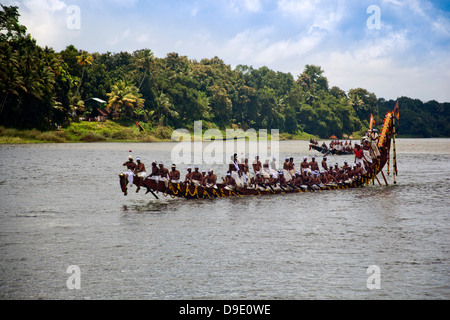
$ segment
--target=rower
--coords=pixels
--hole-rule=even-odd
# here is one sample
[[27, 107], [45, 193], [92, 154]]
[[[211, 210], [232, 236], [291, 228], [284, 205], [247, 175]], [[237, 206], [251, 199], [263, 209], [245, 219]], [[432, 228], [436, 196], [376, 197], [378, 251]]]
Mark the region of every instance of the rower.
[[210, 187], [217, 188], [216, 184], [217, 176], [213, 173], [213, 169], [211, 169], [208, 171], [208, 175], [206, 175], [205, 180], [206, 181], [205, 184], [206, 187]]
[[169, 172], [167, 168], [165, 168], [162, 162], [160, 162], [158, 171], [160, 178], [160, 180], [168, 180], [169, 178]]
[[186, 174], [184, 183], [191, 183], [192, 170], [191, 167], [188, 167], [187, 170], [187, 174]]
[[304, 170], [301, 177], [302, 181], [302, 184], [305, 185], [309, 185], [311, 181], [309, 174], [308, 176], [308, 171], [306, 170]]
[[171, 170], [169, 173], [169, 178], [172, 183], [179, 183], [180, 181], [180, 172], [176, 169], [176, 165], [172, 163]]
[[296, 187], [300, 187], [302, 184], [302, 179], [300, 173], [297, 171], [296, 170], [293, 181], [293, 185]]
[[328, 177], [327, 172], [326, 170], [322, 170], [320, 173], [320, 178], [321, 182], [325, 185], [329, 183], [330, 182]]
[[134, 157], [130, 154], [128, 157], [128, 161], [127, 161], [122, 165], [127, 167], [127, 172], [123, 172], [128, 175], [128, 182], [131, 186], [133, 183], [133, 176], [134, 176], [133, 172], [136, 166], [136, 163], [134, 163], [133, 158]]
[[147, 175], [144, 163], [143, 164], [138, 156], [136, 159], [137, 164], [135, 168], [135, 174], [137, 175], [138, 181], [138, 186], [136, 192], [136, 193], [139, 192], [139, 191], [144, 179]]
[[202, 170], [202, 174], [201, 183], [200, 181], [201, 186], [206, 186], [206, 170]]
[[256, 177], [254, 181], [256, 188], [261, 189], [259, 190], [264, 190], [266, 189], [265, 180], [263, 176], [258, 172], [257, 174], [256, 172]]
[[355, 172], [358, 177], [362, 176], [364, 174], [364, 170], [362, 165], [361, 162], [357, 162], [356, 164], [356, 168]]
[[344, 162], [344, 167], [343, 165], [342, 169], [347, 170], [351, 169], [350, 168], [348, 164], [348, 162], [346, 159]]
[[273, 189], [272, 186], [276, 186], [276, 185], [278, 181], [278, 173], [276, 172], [271, 172], [271, 174], [267, 180], [267, 182], [270, 188]]
[[199, 171], [199, 167], [197, 166], [195, 166], [194, 171], [191, 176], [191, 183], [192, 183], [198, 186], [200, 185], [202, 179], [202, 175]]
[[278, 174], [278, 186], [282, 188], [284, 190], [287, 186], [287, 182], [285, 176], [284, 178], [284, 174], [283, 171], [280, 170]]
[[232, 177], [230, 172], [228, 172], [226, 176], [226, 181], [225, 179], [226, 186], [225, 188], [229, 190], [234, 190], [236, 187], [236, 182], [234, 178]]
[[159, 171], [156, 161], [153, 161], [152, 164], [152, 171], [150, 175], [148, 176], [152, 179], [157, 180], [159, 179]]
[[314, 171], [311, 175], [310, 179], [310, 183], [309, 184], [313, 189], [318, 190], [321, 183], [321, 180], [318, 178], [318, 174]]

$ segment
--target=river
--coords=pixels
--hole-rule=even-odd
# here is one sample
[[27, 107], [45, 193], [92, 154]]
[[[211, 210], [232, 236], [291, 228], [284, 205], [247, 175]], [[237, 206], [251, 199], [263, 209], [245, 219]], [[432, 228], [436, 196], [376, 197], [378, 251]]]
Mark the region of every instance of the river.
[[[152, 160], [164, 161], [169, 167], [174, 143], [113, 143], [1, 145], [0, 192], [0, 299], [263, 299], [450, 299], [449, 213], [450, 139], [396, 139], [398, 174], [394, 185], [392, 174], [387, 177], [389, 186], [375, 184], [364, 188], [269, 196], [196, 200], [174, 199], [160, 195], [158, 200], [143, 191], [136, 194], [134, 186], [126, 197], [120, 191], [118, 176], [130, 150], [149, 167]], [[309, 150], [307, 141], [279, 141], [280, 157], [293, 156], [297, 165], [303, 156], [320, 155]], [[329, 156], [330, 163], [353, 159], [345, 156]], [[224, 166], [214, 166], [220, 178], [226, 170]], [[77, 266], [78, 272], [68, 273], [68, 266]], [[180, 171], [184, 176], [186, 165], [180, 165]]]

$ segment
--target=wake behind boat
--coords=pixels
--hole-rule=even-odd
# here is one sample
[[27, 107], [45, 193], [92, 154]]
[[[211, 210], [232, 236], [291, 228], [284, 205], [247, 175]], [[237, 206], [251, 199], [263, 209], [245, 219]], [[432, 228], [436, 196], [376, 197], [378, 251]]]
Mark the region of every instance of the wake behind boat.
[[[153, 162], [154, 174], [143, 178], [137, 174], [133, 174], [129, 171], [119, 175], [121, 189], [125, 196], [128, 191], [128, 184], [134, 184], [138, 186], [137, 192], [141, 186], [158, 198], [157, 194], [174, 197], [180, 197], [188, 199], [209, 199], [221, 197], [272, 195], [287, 193], [298, 193], [316, 191], [356, 188], [375, 183], [375, 179], [381, 185], [377, 175], [381, 173], [385, 183], [388, 184], [382, 169], [389, 163], [390, 157], [391, 141], [393, 141], [394, 179], [397, 172], [396, 168], [395, 141], [395, 121], [399, 113], [387, 112], [379, 137], [378, 134], [366, 136], [360, 143], [355, 143], [355, 164], [350, 166], [346, 164], [342, 167], [335, 166], [319, 171], [317, 166], [308, 167], [300, 165], [301, 174], [298, 170], [294, 172], [288, 167], [278, 171], [265, 172], [263, 168], [256, 168], [254, 175], [246, 173], [244, 164], [235, 162], [236, 170], [231, 163], [230, 168], [222, 182], [216, 183], [215, 178], [210, 180], [195, 169], [196, 177], [181, 181], [179, 172], [175, 170], [174, 164], [172, 170], [179, 173], [173, 177], [160, 162], [160, 173]], [[208, 176], [215, 176], [210, 169]], [[193, 174], [188, 167], [188, 175]]]

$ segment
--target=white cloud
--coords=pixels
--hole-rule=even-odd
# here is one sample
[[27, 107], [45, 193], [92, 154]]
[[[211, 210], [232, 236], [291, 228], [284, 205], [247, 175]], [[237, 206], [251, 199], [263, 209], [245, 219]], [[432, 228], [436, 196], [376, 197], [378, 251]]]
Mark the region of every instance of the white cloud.
[[438, 33], [446, 37], [450, 37], [450, 20], [442, 17], [438, 17], [436, 21], [432, 22], [432, 29]]
[[236, 12], [250, 11], [251, 12], [258, 12], [262, 10], [262, 5], [260, 0], [232, 0], [230, 3], [231, 8]]
[[112, 39], [113, 40], [108, 41], [109, 44], [113, 46], [117, 45], [119, 43], [124, 40], [128, 38], [131, 32], [130, 28], [125, 30], [115, 35]]
[[303, 1], [289, 0], [279, 0], [277, 4], [277, 10], [284, 19], [288, 19], [292, 25], [301, 26], [310, 31], [316, 29], [332, 32], [336, 31], [338, 26], [348, 9], [342, 0], [337, 1], [321, 0], [307, 0]]
[[[415, 62], [416, 57], [408, 57], [408, 52], [413, 49], [413, 44], [407, 40], [405, 33], [393, 33], [388, 38], [382, 39], [376, 43], [369, 41], [361, 42], [346, 51], [323, 52], [317, 57], [327, 76], [331, 86], [335, 85], [346, 91], [353, 88], [361, 87], [373, 92], [379, 97], [387, 99], [395, 99], [401, 96], [421, 99], [425, 101], [435, 99], [442, 102], [449, 101], [448, 90], [450, 75], [450, 57], [442, 52], [434, 54], [432, 58], [420, 63]], [[411, 59], [414, 64], [410, 63]]]
[[67, 17], [66, 12], [67, 5], [63, 1], [57, 0], [25, 0], [19, 7], [19, 12], [21, 16], [19, 20], [27, 27], [27, 31], [35, 38], [38, 44], [42, 46], [48, 46], [53, 47], [64, 38], [64, 33], [68, 30], [66, 22]]
[[66, 4], [62, 1], [58, 0], [24, 0], [23, 2], [24, 6], [34, 13], [43, 12], [48, 12], [48, 11], [52, 12], [60, 10], [66, 8]]
[[261, 10], [262, 8], [262, 6], [260, 0], [243, 0], [244, 5], [246, 9], [253, 12], [257, 12]]

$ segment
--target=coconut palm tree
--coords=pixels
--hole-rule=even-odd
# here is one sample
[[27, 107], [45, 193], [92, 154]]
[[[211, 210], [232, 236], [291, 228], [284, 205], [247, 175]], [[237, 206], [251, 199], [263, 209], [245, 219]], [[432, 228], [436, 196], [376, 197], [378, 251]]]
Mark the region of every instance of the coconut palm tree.
[[153, 111], [151, 111], [150, 116], [153, 116], [153, 119], [159, 119], [157, 123], [162, 126], [164, 119], [166, 127], [168, 124], [168, 120], [169, 116], [174, 119], [178, 118], [179, 114], [175, 109], [175, 107], [164, 93], [161, 93], [159, 97], [156, 100], [157, 105], [157, 109]]
[[0, 90], [2, 98], [0, 102], [0, 113], [2, 113], [8, 99], [11, 95], [19, 97], [20, 91], [26, 91], [26, 88], [24, 86], [23, 79], [19, 72], [19, 55], [17, 51], [12, 49], [12, 47], [4, 43], [0, 47]]
[[136, 114], [136, 110], [144, 108], [144, 99], [142, 99], [137, 87], [125, 80], [120, 80], [111, 86], [111, 92], [107, 94], [109, 98], [107, 107], [106, 108], [107, 111], [114, 116], [123, 117], [135, 118]]
[[153, 52], [149, 49], [145, 49], [138, 51], [136, 55], [136, 59], [135, 63], [139, 70], [144, 72], [144, 74], [141, 80], [140, 80], [138, 89], [140, 90], [146, 76], [150, 74], [154, 66], [154, 56]]
[[92, 65], [93, 61], [93, 57], [89, 53], [85, 51], [81, 51], [80, 55], [78, 56], [77, 57], [77, 63], [83, 68], [82, 70], [82, 74], [77, 90], [77, 95], [79, 91], [81, 86], [85, 71], [85, 67], [88, 65]]

